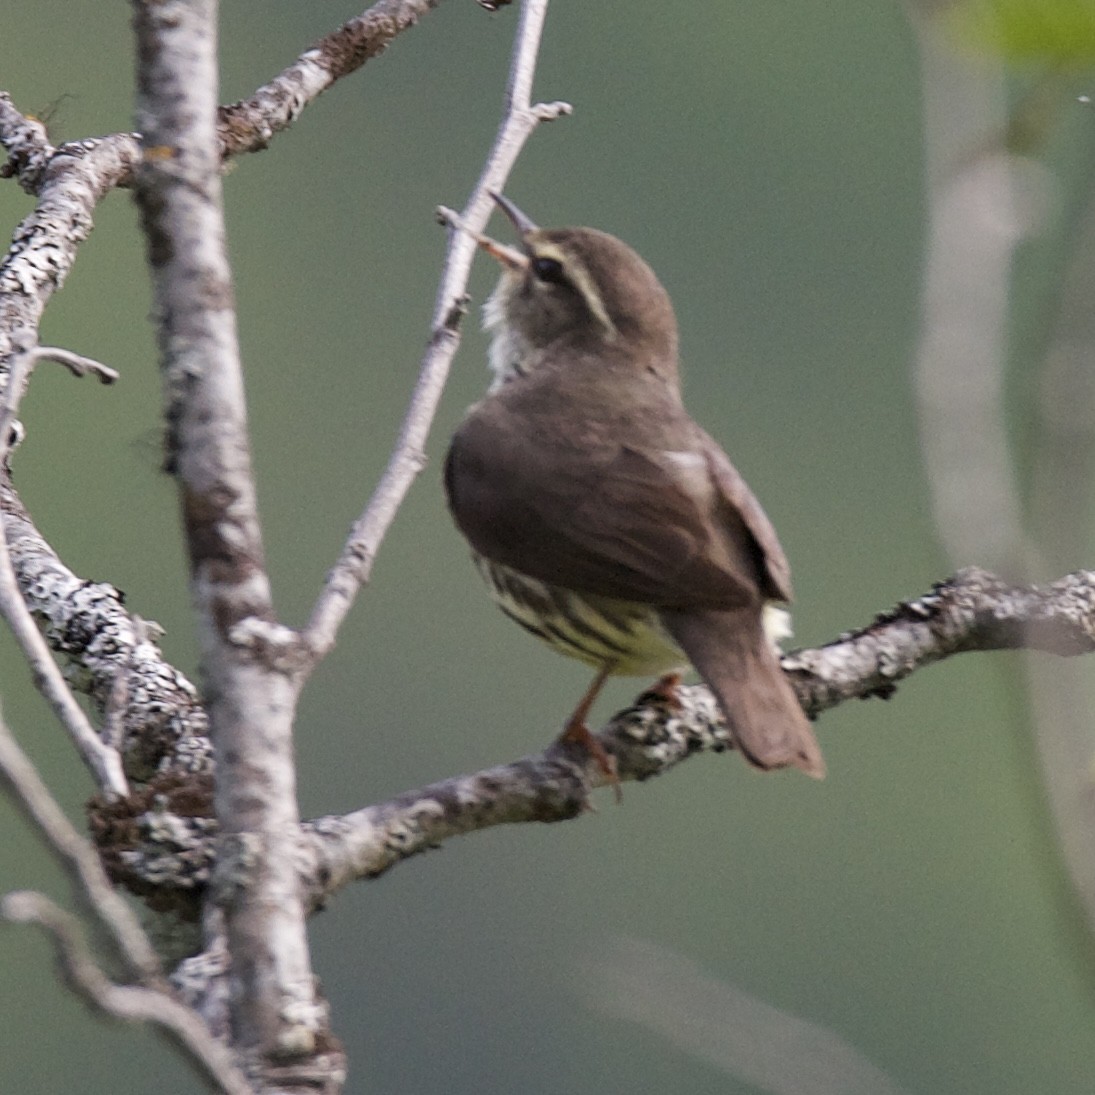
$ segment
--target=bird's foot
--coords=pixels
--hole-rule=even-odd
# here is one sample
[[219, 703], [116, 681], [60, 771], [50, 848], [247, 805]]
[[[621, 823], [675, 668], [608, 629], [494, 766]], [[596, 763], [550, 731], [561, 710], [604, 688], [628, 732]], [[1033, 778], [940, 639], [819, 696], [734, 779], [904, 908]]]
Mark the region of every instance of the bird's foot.
[[663, 704], [673, 711], [681, 711], [682, 703], [679, 693], [679, 688], [683, 679], [682, 674], [675, 672], [670, 672], [662, 676], [649, 688], [642, 693], [639, 698], [639, 703], [652, 702]]
[[558, 739], [558, 743], [573, 743], [581, 745], [592, 757], [613, 789], [617, 803], [622, 802], [622, 791], [615, 757], [609, 752], [581, 718], [572, 718], [566, 725]]

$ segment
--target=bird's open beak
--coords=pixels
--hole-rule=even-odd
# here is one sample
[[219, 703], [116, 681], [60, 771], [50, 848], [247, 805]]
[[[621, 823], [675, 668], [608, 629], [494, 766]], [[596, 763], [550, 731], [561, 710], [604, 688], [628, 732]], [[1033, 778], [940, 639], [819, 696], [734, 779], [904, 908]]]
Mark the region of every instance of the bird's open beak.
[[508, 217], [522, 239], [537, 230], [538, 226], [509, 199], [498, 192], [491, 191], [490, 196]]
[[529, 257], [523, 252], [485, 236], [476, 236], [477, 243], [485, 251], [505, 267], [519, 273], [523, 273], [529, 266]]
[[[478, 235], [477, 242], [485, 251], [507, 268], [519, 272], [524, 272], [528, 268], [529, 257], [526, 249], [518, 249], [498, 242], [488, 237]], [[523, 241], [528, 234], [536, 230], [536, 224], [512, 202], [502, 194], [492, 191], [490, 195], [512, 223]]]

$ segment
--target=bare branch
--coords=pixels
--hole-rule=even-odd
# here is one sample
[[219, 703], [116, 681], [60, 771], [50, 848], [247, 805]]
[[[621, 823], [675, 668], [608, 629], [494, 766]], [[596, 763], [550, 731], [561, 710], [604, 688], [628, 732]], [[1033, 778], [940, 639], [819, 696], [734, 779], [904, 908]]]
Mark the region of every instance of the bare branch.
[[[72, 694], [59, 669], [21, 594], [9, 551], [3, 510], [0, 508], [0, 613], [8, 624], [32, 670], [36, 685], [46, 699], [102, 790], [109, 795], [124, 796], [128, 789], [119, 753], [102, 742]], [[32, 352], [19, 352], [14, 355], [0, 403], [0, 475], [5, 475], [17, 404], [33, 362]]]
[[800, 651], [784, 656], [783, 663], [807, 712], [813, 716], [847, 699], [892, 696], [898, 682], [916, 670], [960, 652], [1030, 649], [1068, 657], [1095, 651], [1095, 571], [1079, 571], [1046, 586], [1014, 587], [979, 568], [969, 567], [935, 586], [927, 595], [902, 603], [867, 627], [812, 651]]
[[265, 149], [273, 137], [290, 126], [305, 108], [336, 81], [360, 68], [365, 62], [383, 52], [398, 34], [414, 25], [426, 13], [440, 4], [442, 0], [380, 0], [365, 12], [319, 40], [273, 80], [259, 89], [247, 100], [221, 107], [218, 113], [218, 133], [223, 157]]
[[202, 662], [202, 677], [216, 759], [216, 814], [220, 825], [218, 867], [209, 898], [223, 910], [229, 951], [234, 1044], [257, 1065], [306, 1059], [326, 1037], [326, 1011], [315, 990], [305, 928], [305, 913], [295, 864], [299, 826], [291, 729], [298, 689], [288, 673], [264, 660], [261, 650], [236, 638], [251, 622], [276, 623], [258, 520], [230, 271], [226, 252], [219, 153], [215, 128], [217, 73], [215, 0], [137, 0], [134, 19], [138, 58], [138, 113], [144, 157], [135, 183], [152, 282], [171, 439], [170, 456], [178, 480]]
[[[302, 637], [317, 661], [331, 649], [339, 628], [362, 584], [368, 580], [376, 553], [414, 479], [425, 465], [425, 444], [459, 341], [459, 325], [466, 307], [466, 289], [476, 245], [469, 232], [451, 229], [432, 320], [432, 329], [411, 400], [389, 463], [366, 509], [353, 526], [340, 556], [331, 570]], [[524, 144], [540, 122], [571, 112], [567, 103], [531, 104], [531, 90], [548, 0], [524, 0], [506, 91], [503, 119], [479, 179], [459, 219], [474, 233], [484, 229], [492, 207], [490, 191], [501, 191]]]
[[233, 1061], [230, 1052], [211, 1035], [195, 1013], [169, 995], [166, 988], [119, 985], [110, 981], [94, 961], [78, 923], [41, 893], [22, 891], [8, 894], [0, 902], [0, 914], [13, 923], [36, 924], [46, 932], [53, 942], [59, 964], [69, 985], [94, 1008], [113, 1018], [129, 1021], [143, 1021], [155, 1024], [171, 1037], [221, 1090], [229, 1095], [250, 1095], [253, 1089]]
[[[849, 699], [892, 696], [897, 682], [918, 669], [960, 652], [1032, 649], [1067, 656], [1095, 652], [1095, 572], [1078, 572], [1045, 587], [1012, 588], [985, 571], [970, 567], [919, 598], [900, 604], [867, 627], [820, 648], [792, 653], [782, 659], [805, 710], [813, 716]], [[406, 858], [435, 847], [450, 838], [505, 823], [568, 820], [588, 810], [590, 790], [607, 783], [602, 767], [581, 749], [556, 743], [544, 752], [468, 776], [454, 777], [344, 816], [322, 818], [305, 824], [315, 858], [306, 884], [318, 901], [352, 879], [378, 876]], [[634, 706], [617, 714], [597, 736], [616, 760], [621, 781], [644, 780], [663, 773], [695, 754], [731, 750], [732, 741], [709, 690], [699, 685], [679, 689], [679, 702], [669, 706], [657, 693], [639, 697]]]
[[43, 361], [51, 361], [65, 366], [75, 376], [81, 378], [90, 374], [95, 376], [102, 384], [111, 384], [117, 381], [120, 375], [117, 371], [95, 360], [62, 348], [37, 346], [30, 352], [34, 362]]
[[[207, 717], [192, 683], [165, 660], [155, 641], [156, 626], [133, 616], [124, 606], [120, 592], [109, 584], [89, 582], [65, 567], [26, 513], [9, 484], [0, 475], [0, 503], [6, 547], [18, 577], [20, 589], [50, 650], [71, 660], [64, 677], [69, 688], [87, 694], [100, 712], [111, 711], [113, 724], [122, 726], [121, 749], [124, 768], [130, 779], [145, 780], [158, 771], [204, 772], [212, 769]], [[118, 712], [114, 697], [118, 696], [124, 680], [125, 707]]]
[[130, 973], [144, 983], [156, 984], [162, 981], [158, 959], [130, 907], [111, 885], [94, 850], [71, 824], [0, 716], [0, 780], [14, 804], [43, 837], [47, 846], [71, 878], [79, 895], [88, 902], [92, 911], [109, 932]]

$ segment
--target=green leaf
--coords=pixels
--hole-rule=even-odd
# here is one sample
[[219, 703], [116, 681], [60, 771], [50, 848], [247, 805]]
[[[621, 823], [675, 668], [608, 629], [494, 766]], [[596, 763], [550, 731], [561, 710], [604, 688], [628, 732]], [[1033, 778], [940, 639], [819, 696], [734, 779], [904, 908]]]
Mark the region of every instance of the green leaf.
[[958, 39], [982, 52], [989, 52], [1010, 61], [1042, 61], [1057, 65], [1074, 65], [1095, 61], [1095, 0], [963, 0], [948, 9], [945, 17], [950, 28]]

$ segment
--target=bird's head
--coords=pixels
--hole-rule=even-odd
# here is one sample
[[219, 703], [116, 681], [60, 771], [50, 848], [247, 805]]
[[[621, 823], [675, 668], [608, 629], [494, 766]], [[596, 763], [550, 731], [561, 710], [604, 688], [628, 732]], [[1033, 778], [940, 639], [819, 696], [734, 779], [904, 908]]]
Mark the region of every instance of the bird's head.
[[584, 361], [595, 360], [598, 353], [615, 362], [631, 362], [635, 367], [661, 373], [668, 381], [676, 378], [677, 326], [670, 298], [647, 263], [624, 242], [604, 232], [586, 227], [540, 229], [506, 197], [493, 195], [517, 231], [519, 240], [517, 248], [480, 236], [479, 244], [503, 266], [502, 279], [485, 307], [485, 325], [494, 337], [490, 359], [498, 384], [534, 369], [538, 361], [546, 360], [545, 351], [580, 352]]

